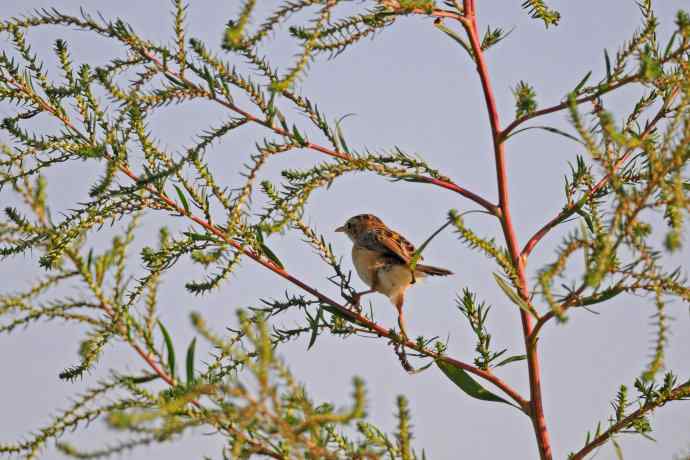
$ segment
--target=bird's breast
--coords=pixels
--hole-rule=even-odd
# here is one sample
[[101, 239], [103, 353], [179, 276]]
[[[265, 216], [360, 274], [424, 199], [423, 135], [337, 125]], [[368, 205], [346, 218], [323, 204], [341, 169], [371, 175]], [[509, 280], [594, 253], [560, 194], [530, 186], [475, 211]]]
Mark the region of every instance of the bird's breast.
[[377, 290], [385, 295], [389, 297], [394, 297], [404, 292], [412, 283], [412, 274], [408, 266], [398, 263], [387, 264], [377, 269]]
[[381, 265], [381, 253], [364, 248], [360, 246], [354, 245], [352, 251], [352, 257], [354, 266], [359, 276], [365, 284], [372, 288], [375, 280], [376, 271]]
[[[413, 279], [410, 269], [393, 257], [389, 257], [377, 251], [373, 251], [360, 246], [354, 245], [352, 252], [353, 263], [359, 276], [370, 288], [391, 298], [403, 293], [412, 283]], [[425, 275], [419, 272], [420, 277]]]

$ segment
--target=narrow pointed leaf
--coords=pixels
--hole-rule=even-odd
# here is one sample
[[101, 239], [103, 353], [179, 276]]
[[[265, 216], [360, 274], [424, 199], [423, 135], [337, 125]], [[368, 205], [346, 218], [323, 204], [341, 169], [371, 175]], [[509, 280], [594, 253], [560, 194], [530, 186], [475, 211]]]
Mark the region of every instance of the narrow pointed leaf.
[[321, 320], [323, 316], [323, 308], [319, 308], [318, 312], [315, 319], [311, 323], [312, 329], [310, 338], [307, 349], [308, 351], [315, 343], [316, 339], [318, 335], [318, 327]]
[[526, 301], [520, 297], [506, 281], [501, 278], [499, 274], [493, 273], [494, 277], [498, 285], [512, 302], [520, 308], [530, 314], [534, 317], [537, 318], [536, 314]]
[[196, 336], [191, 342], [187, 350], [186, 359], [186, 369], [187, 383], [190, 384], [194, 381], [194, 362], [195, 356]]
[[606, 49], [605, 48], [604, 53], [606, 69], [607, 81], [611, 79], [611, 65], [610, 58]]
[[516, 407], [506, 400], [485, 389], [464, 370], [451, 365], [443, 361], [439, 360], [435, 363], [445, 375], [464, 392], [471, 397], [486, 401], [504, 403]]
[[577, 306], [588, 306], [596, 304], [607, 301], [618, 295], [624, 291], [624, 287], [620, 286], [613, 286], [598, 293], [587, 297], [582, 298], [576, 303], [572, 305]]
[[509, 357], [501, 361], [492, 367], [498, 367], [514, 362], [525, 360], [527, 359], [527, 355], [516, 355]]
[[511, 132], [510, 135], [505, 139], [508, 139], [520, 133], [531, 130], [536, 129], [542, 130], [565, 137], [570, 140], [574, 141], [582, 145], [585, 145], [581, 140], [574, 136], [566, 132], [559, 129], [548, 126], [530, 126]]
[[139, 384], [147, 383], [155, 380], [159, 378], [161, 378], [156, 374], [149, 374], [151, 375], [147, 375], [139, 377], [133, 377], [128, 380], [132, 382], [132, 383]]
[[613, 444], [617, 459], [620, 460], [624, 460], [623, 452], [621, 447], [614, 437], [612, 435], [611, 439], [612, 443]]
[[676, 40], [678, 32], [674, 31], [671, 36], [663, 53], [664, 59], [667, 59], [671, 52], [673, 46]]
[[172, 377], [175, 378], [176, 370], [175, 372], [176, 364], [176, 360], [174, 348], [172, 340], [167, 330], [160, 320], [158, 323], [165, 341], [167, 356], [168, 363], [168, 367]]
[[276, 265], [280, 268], [283, 269], [285, 268], [281, 261], [279, 259], [271, 249], [263, 243], [261, 243], [261, 249], [264, 255]]
[[576, 94], [580, 93], [579, 92], [584, 86], [591, 76], [593, 71], [589, 71], [577, 85], [573, 91]]
[[183, 82], [172, 76], [167, 73], [163, 73], [163, 76], [175, 85], [181, 88], [187, 88], [187, 85]]
[[575, 208], [575, 212], [582, 217], [585, 221], [589, 229], [592, 233], [595, 233], [593, 222], [590, 216], [586, 212], [581, 209], [581, 207], [577, 207], [579, 208]]
[[454, 31], [448, 27], [444, 26], [442, 22], [435, 22], [434, 26], [450, 37], [454, 41], [462, 47], [468, 54], [472, 60], [475, 60], [474, 54], [469, 44], [459, 35]]
[[343, 120], [348, 117], [355, 115], [351, 113], [343, 116], [337, 120], [335, 124], [336, 128], [337, 140], [340, 145], [339, 147], [344, 151], [349, 154], [351, 153], [349, 148], [346, 142], [343, 134], [341, 125]]
[[179, 199], [182, 204], [186, 214], [190, 214], [190, 208], [187, 200], [183, 192], [177, 185], [173, 185], [177, 193]]

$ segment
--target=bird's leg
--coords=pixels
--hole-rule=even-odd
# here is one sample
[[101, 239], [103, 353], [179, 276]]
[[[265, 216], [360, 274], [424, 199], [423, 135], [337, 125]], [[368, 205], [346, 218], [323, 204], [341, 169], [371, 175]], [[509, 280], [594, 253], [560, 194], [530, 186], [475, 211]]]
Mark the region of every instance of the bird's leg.
[[400, 294], [393, 299], [398, 315], [398, 323], [400, 330], [400, 334], [399, 341], [395, 341], [394, 348], [402, 366], [407, 372], [412, 374], [416, 372], [412, 365], [408, 361], [405, 349], [405, 344], [408, 340], [408, 336], [405, 328], [403, 311], [404, 295]]
[[401, 339], [402, 337], [403, 341], [407, 341], [408, 340], [408, 336], [405, 327], [404, 321], [403, 312], [402, 308], [398, 308], [398, 322], [401, 334]]
[[402, 293], [395, 298], [395, 306], [397, 310], [398, 314], [398, 322], [400, 329], [401, 337], [403, 341], [408, 341], [408, 336], [405, 328], [403, 310], [404, 297]]

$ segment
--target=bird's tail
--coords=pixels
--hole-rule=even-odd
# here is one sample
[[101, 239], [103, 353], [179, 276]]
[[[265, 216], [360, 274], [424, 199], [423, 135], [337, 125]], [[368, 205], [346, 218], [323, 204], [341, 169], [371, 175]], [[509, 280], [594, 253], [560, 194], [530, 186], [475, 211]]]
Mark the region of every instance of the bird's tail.
[[417, 264], [415, 268], [417, 271], [427, 275], [436, 276], [446, 276], [454, 274], [449, 270], [442, 268], [426, 265], [421, 264]]

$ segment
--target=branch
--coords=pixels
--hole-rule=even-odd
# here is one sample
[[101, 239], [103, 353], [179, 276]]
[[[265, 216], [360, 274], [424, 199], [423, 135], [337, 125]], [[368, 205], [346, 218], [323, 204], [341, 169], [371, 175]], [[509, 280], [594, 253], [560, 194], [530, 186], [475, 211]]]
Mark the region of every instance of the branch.
[[[639, 73], [622, 78], [611, 85], [607, 82], [600, 86], [599, 90], [590, 95], [575, 99], [574, 104], [578, 105], [595, 100], [604, 95], [619, 89], [629, 84], [641, 81], [644, 77]], [[506, 127], [501, 134], [501, 140], [505, 141], [516, 128], [525, 122], [538, 117], [563, 110], [569, 107], [569, 101], [564, 101], [562, 103], [546, 108], [529, 113], [517, 118]], [[689, 50], [689, 46], [684, 46], [660, 61], [660, 66], [671, 61]]]
[[682, 384], [673, 389], [668, 396], [662, 397], [659, 400], [644, 404], [644, 405], [612, 426], [606, 431], [597, 437], [579, 451], [568, 458], [571, 460], [584, 460], [585, 457], [596, 448], [602, 445], [606, 442], [615, 434], [630, 426], [631, 423], [657, 408], [663, 405], [670, 400], [676, 400], [688, 397], [690, 394], [690, 381]]
[[[533, 249], [548, 232], [573, 214], [574, 214], [583, 202], [588, 200], [608, 184], [611, 178], [616, 172], [630, 157], [635, 149], [630, 148], [613, 164], [613, 170], [596, 183], [580, 200], [566, 207], [557, 215], [549, 221], [532, 236], [525, 245], [521, 253], [521, 259], [526, 260]], [[675, 98], [678, 92], [678, 88], [675, 88], [656, 114], [646, 125], [644, 130], [640, 136], [640, 140], [643, 140], [653, 132], [656, 126], [667, 113], [670, 105]]]
[[[292, 133], [268, 121], [257, 117], [229, 101], [219, 99], [216, 95], [197, 85], [183, 75], [172, 70], [166, 66], [152, 53], [144, 48], [135, 50], [144, 58], [154, 63], [162, 73], [180, 81], [189, 87], [202, 94], [207, 98], [243, 116], [249, 121], [265, 127], [277, 134], [291, 139], [296, 140]], [[498, 215], [500, 211], [497, 206], [479, 195], [461, 187], [449, 180], [424, 176], [412, 176], [416, 181], [435, 185], [455, 192], [469, 199], [482, 207], [493, 215]], [[345, 152], [331, 149], [313, 142], [305, 142], [303, 147], [347, 162], [353, 159], [351, 155]]]
[[[514, 130], [523, 123], [535, 118], [563, 110], [569, 107], [569, 102], [566, 101], [559, 104], [523, 115], [510, 123], [500, 134], [502, 141], [505, 141]], [[597, 99], [603, 95], [618, 89], [626, 85], [641, 80], [640, 74], [635, 74], [624, 78], [611, 85], [606, 85], [598, 91], [590, 95], [575, 99], [575, 105], [580, 105]]]
[[[364, 327], [369, 331], [379, 336], [392, 340], [435, 360], [440, 360], [484, 379], [496, 386], [512, 399], [528, 414], [529, 403], [522, 398], [519, 393], [498, 377], [488, 370], [483, 370], [468, 364], [427, 349], [408, 339], [401, 341], [399, 337], [389, 329], [380, 325], [358, 312], [352, 311], [294, 276], [271, 260], [265, 258], [228, 237], [221, 229], [205, 220], [188, 212], [165, 194], [156, 190], [151, 185], [149, 192], [156, 194], [161, 202], [178, 213], [190, 219], [224, 241], [274, 273], [312, 295], [320, 301], [330, 306], [349, 321]], [[121, 166], [121, 170], [134, 181], [138, 181], [138, 177], [126, 166]]]

